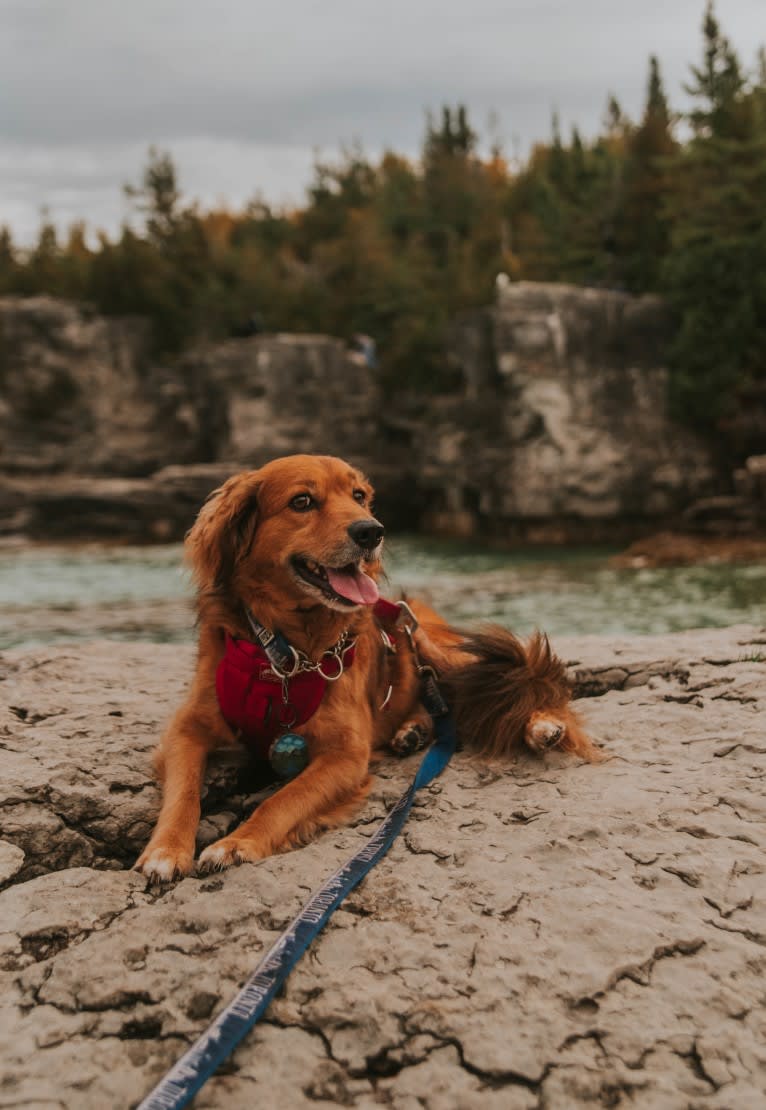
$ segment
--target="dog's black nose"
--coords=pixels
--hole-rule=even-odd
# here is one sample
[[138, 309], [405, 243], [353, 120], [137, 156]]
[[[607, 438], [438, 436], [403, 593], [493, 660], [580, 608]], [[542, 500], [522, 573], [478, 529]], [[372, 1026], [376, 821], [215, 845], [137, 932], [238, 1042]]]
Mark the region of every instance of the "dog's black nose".
[[374, 519], [354, 521], [348, 528], [348, 533], [352, 539], [356, 543], [365, 550], [371, 550], [378, 546], [384, 535], [384, 526]]

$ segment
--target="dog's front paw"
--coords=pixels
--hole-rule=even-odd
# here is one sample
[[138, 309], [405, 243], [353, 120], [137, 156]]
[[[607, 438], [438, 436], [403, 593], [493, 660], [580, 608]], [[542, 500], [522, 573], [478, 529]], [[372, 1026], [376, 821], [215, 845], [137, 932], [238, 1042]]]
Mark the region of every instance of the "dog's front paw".
[[201, 872], [216, 871], [245, 862], [256, 862], [263, 858], [263, 853], [258, 850], [258, 846], [251, 840], [230, 835], [215, 842], [204, 850], [199, 857], [198, 868]]
[[134, 865], [134, 870], [141, 872], [153, 882], [169, 882], [183, 877], [191, 871], [193, 864], [193, 853], [160, 844], [154, 846], [150, 843]]
[[535, 752], [540, 753], [551, 749], [563, 747], [567, 737], [567, 728], [564, 722], [552, 715], [540, 712], [532, 714], [525, 727], [524, 739], [528, 748]]

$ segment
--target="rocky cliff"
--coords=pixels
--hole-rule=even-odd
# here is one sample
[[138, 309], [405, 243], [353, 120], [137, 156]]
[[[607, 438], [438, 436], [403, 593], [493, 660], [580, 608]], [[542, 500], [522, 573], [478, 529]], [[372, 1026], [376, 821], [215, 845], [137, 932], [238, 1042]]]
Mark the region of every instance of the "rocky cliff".
[[220, 425], [216, 397], [207, 382], [149, 358], [148, 328], [140, 318], [101, 318], [82, 306], [47, 297], [0, 299], [0, 473], [45, 476], [63, 472], [75, 474], [129, 476], [149, 474], [166, 464], [215, 459]]
[[670, 422], [666, 400], [667, 372], [663, 362], [671, 324], [659, 299], [557, 285], [511, 283], [499, 287], [496, 305], [458, 321], [453, 332], [452, 357], [464, 374], [464, 397], [439, 398], [422, 445], [425, 479], [433, 483], [435, 503], [428, 511], [432, 524], [449, 527], [451, 520], [470, 533], [478, 529], [531, 540], [612, 539], [652, 522], [671, 521], [681, 508], [712, 483], [710, 455], [692, 434]]
[[[766, 1098], [764, 823], [766, 630], [742, 627], [646, 639], [561, 641], [586, 719], [612, 759], [600, 766], [580, 765], [559, 754], [492, 767], [459, 755], [420, 800], [395, 848], [335, 915], [259, 1026], [194, 1103], [196, 1107], [424, 1107], [428, 1110], [577, 1110], [599, 1106], [629, 1106], [638, 1110], [760, 1110]], [[241, 984], [317, 883], [361, 845], [413, 773], [413, 760], [383, 762], [373, 794], [350, 827], [325, 834], [307, 848], [224, 873], [153, 889], [127, 868], [145, 842], [159, 805], [148, 754], [192, 671], [192, 648], [98, 643], [5, 653], [0, 659], [0, 837], [0, 1105], [88, 1110], [133, 1107]], [[200, 846], [224, 833], [259, 800], [241, 765], [219, 761], [209, 775]]]
[[669, 420], [665, 399], [664, 349], [670, 323], [658, 300], [563, 286], [517, 283], [500, 288], [496, 304], [456, 321], [450, 340], [451, 390], [429, 396], [400, 387], [396, 396], [385, 395], [373, 370], [339, 341], [323, 336], [258, 336], [193, 351], [169, 366], [148, 358], [145, 332], [139, 321], [99, 319], [81, 308], [46, 298], [0, 300], [0, 530], [40, 535], [120, 534], [155, 539], [181, 535], [192, 519], [194, 506], [227, 472], [296, 450], [344, 454], [367, 469], [378, 486], [381, 515], [393, 526], [537, 541], [616, 539], [667, 524], [714, 481], [710, 459], [704, 446]]

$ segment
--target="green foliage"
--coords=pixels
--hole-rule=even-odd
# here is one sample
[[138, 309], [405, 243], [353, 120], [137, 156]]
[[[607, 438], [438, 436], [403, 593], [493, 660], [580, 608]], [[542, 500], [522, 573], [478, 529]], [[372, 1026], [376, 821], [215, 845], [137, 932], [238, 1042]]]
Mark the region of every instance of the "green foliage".
[[678, 146], [673, 135], [673, 122], [663, 87], [658, 59], [651, 56], [644, 112], [640, 124], [629, 134], [624, 171], [624, 205], [621, 224], [619, 250], [624, 262], [624, 282], [633, 291], [657, 290], [660, 286], [663, 261], [669, 250], [670, 223], [667, 216], [666, 202], [673, 190], [673, 169], [678, 152]]
[[685, 87], [685, 91], [697, 99], [697, 104], [689, 114], [689, 119], [698, 138], [735, 133], [738, 128], [738, 119], [745, 82], [739, 61], [730, 43], [722, 33], [714, 12], [713, 0], [708, 0], [703, 22], [704, 54], [701, 66], [692, 66], [693, 82]]
[[755, 74], [746, 73], [708, 3], [703, 22], [702, 59], [691, 70], [687, 140], [679, 143], [656, 56], [650, 59], [643, 116], [634, 124], [613, 95], [608, 98], [600, 135], [588, 140], [575, 128], [567, 141], [555, 114], [549, 142], [534, 147], [524, 165], [512, 173], [496, 147], [487, 155], [463, 105], [444, 106], [437, 117], [428, 117], [420, 158], [415, 162], [390, 151], [372, 162], [357, 145], [343, 151], [334, 162], [318, 161], [301, 209], [277, 211], [258, 199], [239, 212], [201, 210], [184, 199], [171, 156], [152, 148], [138, 184], [125, 188], [135, 214], [116, 239], [100, 234], [94, 248], [80, 225], [62, 243], [50, 221], [44, 218], [35, 247], [23, 253], [0, 228], [0, 293], [47, 293], [90, 300], [104, 313], [139, 313], [152, 319], [157, 350], [173, 354], [195, 341], [242, 334], [253, 329], [330, 332], [346, 338], [361, 331], [377, 339], [382, 377], [389, 388], [447, 389], [453, 384], [444, 351], [446, 328], [458, 312], [492, 301], [496, 275], [663, 293], [679, 318], [671, 368], [671, 392], [677, 412], [698, 427], [717, 435], [743, 392], [766, 378], [766, 51], [759, 54]]
[[6, 227], [0, 227], [0, 296], [9, 293], [18, 289], [18, 277], [19, 263], [16, 250], [10, 230]]
[[702, 65], [693, 69], [695, 81], [688, 89], [695, 99], [689, 118], [694, 134], [673, 162], [673, 188], [667, 193], [666, 212], [670, 229], [670, 248], [664, 268], [663, 288], [681, 320], [672, 355], [672, 394], [677, 412], [701, 428], [714, 432], [723, 427], [739, 403], [739, 397], [755, 383], [766, 381], [766, 86], [756, 78], [748, 83], [731, 46], [721, 32], [709, 4], [703, 25], [704, 57]]

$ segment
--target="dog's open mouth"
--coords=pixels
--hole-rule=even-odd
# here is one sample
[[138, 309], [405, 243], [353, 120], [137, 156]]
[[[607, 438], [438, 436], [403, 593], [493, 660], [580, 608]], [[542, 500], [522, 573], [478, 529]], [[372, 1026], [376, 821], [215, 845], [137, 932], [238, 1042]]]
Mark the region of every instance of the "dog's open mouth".
[[350, 606], [373, 605], [379, 600], [379, 592], [375, 581], [361, 569], [360, 562], [349, 563], [341, 567], [325, 566], [311, 559], [292, 556], [291, 563], [293, 570], [300, 579], [320, 592], [330, 601], [343, 603]]

